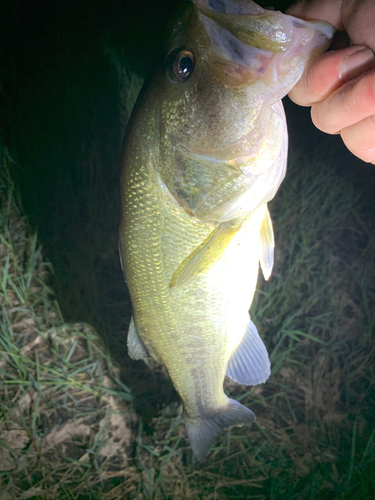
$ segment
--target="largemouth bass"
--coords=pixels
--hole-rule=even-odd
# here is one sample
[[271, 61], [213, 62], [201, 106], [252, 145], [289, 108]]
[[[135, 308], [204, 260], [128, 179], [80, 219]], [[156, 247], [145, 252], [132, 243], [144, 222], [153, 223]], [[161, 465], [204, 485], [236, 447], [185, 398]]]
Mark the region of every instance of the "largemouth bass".
[[171, 29], [165, 59], [145, 84], [132, 115], [125, 140], [121, 188], [120, 253], [133, 307], [128, 337], [129, 355], [136, 360], [150, 356], [165, 366], [182, 401], [187, 432], [196, 458], [203, 461], [218, 431], [226, 426], [254, 423], [254, 412], [224, 394], [223, 383], [226, 374], [239, 384], [254, 385], [265, 382], [270, 374], [270, 364], [266, 348], [248, 314], [256, 286], [259, 261], [266, 280], [270, 276], [273, 264], [274, 240], [271, 220], [267, 207], [285, 176], [287, 152], [287, 128], [281, 99], [299, 79], [307, 63], [326, 49], [334, 29], [325, 23], [310, 23], [277, 12], [264, 10], [250, 0], [196, 0], [187, 4]]

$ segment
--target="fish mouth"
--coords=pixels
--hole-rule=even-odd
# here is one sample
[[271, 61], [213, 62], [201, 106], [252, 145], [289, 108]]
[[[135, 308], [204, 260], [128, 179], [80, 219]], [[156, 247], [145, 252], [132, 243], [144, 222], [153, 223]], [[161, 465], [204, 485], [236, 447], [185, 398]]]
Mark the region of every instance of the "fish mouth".
[[[251, 0], [191, 0], [202, 13], [230, 31], [234, 36], [247, 45], [257, 46], [267, 44], [268, 49], [273, 52], [287, 50], [289, 44], [293, 38], [292, 32], [294, 28], [310, 31], [311, 29], [323, 35], [328, 39], [332, 39], [336, 30], [331, 24], [321, 21], [306, 21], [287, 14], [284, 14], [279, 11], [263, 9], [263, 8]], [[304, 32], [302, 44], [308, 44], [310, 41]], [[258, 21], [254, 26], [254, 20]], [[266, 23], [267, 27], [263, 27]]]
[[[285, 56], [293, 56], [311, 52], [315, 47], [318, 51], [321, 46], [327, 46], [334, 33], [335, 29], [327, 23], [321, 22], [310, 22], [295, 18], [277, 11], [264, 10], [252, 1], [234, 0], [193, 0], [198, 9], [200, 21], [204, 26], [210, 42], [209, 56], [208, 60], [212, 71], [218, 80], [231, 87], [239, 87], [244, 86], [260, 78], [265, 78], [277, 83], [279, 79], [277, 68], [280, 59], [286, 60]], [[284, 63], [282, 72], [288, 71]]]

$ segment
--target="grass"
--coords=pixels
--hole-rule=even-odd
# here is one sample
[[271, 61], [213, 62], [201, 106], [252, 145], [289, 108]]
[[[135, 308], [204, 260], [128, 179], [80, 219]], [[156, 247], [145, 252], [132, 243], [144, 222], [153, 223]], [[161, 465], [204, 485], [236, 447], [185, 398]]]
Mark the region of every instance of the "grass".
[[[60, 42], [52, 64], [40, 53], [32, 65], [20, 58], [8, 76], [2, 76], [1, 98], [3, 113], [0, 123], [3, 137], [0, 160], [0, 500], [18, 498], [55, 499], [205, 499], [371, 499], [375, 490], [375, 349], [374, 227], [373, 168], [356, 161], [332, 138], [325, 139], [302, 122], [297, 109], [290, 109], [291, 152], [286, 180], [270, 207], [276, 235], [275, 270], [267, 284], [260, 278], [251, 313], [267, 345], [272, 360], [272, 376], [266, 384], [251, 389], [227, 382], [226, 391], [256, 412], [259, 421], [250, 429], [237, 427], [219, 435], [204, 466], [195, 461], [187, 442], [179, 401], [162, 367], [131, 361], [126, 354], [126, 332], [131, 310], [118, 259], [117, 248], [118, 197], [117, 182], [121, 137], [142, 78], [129, 70], [127, 47], [108, 35], [95, 8], [82, 35], [64, 17], [50, 28]], [[323, 154], [312, 152], [318, 141]], [[27, 70], [28, 78], [19, 78]], [[85, 39], [91, 32], [90, 45]]]
[[111, 363], [102, 342], [91, 326], [81, 323], [65, 324], [53, 293], [47, 282], [51, 273], [51, 266], [43, 258], [38, 240], [19, 209], [20, 204], [8, 172], [9, 158], [2, 150], [2, 168], [0, 182], [1, 216], [0, 244], [1, 266], [1, 286], [0, 299], [2, 308], [0, 346], [1, 355], [0, 368], [0, 498], [55, 498], [68, 490], [71, 498], [83, 480], [88, 492], [107, 479], [123, 475], [128, 466], [132, 413], [130, 405], [132, 397], [128, 388], [118, 380], [118, 373]]

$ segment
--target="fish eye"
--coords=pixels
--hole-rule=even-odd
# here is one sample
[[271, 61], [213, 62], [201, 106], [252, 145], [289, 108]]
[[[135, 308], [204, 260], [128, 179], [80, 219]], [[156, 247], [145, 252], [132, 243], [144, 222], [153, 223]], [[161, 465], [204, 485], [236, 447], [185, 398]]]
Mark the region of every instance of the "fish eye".
[[169, 80], [173, 83], [182, 83], [187, 81], [191, 76], [194, 70], [195, 63], [195, 59], [194, 55], [191, 51], [183, 49], [184, 50], [178, 49], [169, 54], [166, 61], [166, 73]]

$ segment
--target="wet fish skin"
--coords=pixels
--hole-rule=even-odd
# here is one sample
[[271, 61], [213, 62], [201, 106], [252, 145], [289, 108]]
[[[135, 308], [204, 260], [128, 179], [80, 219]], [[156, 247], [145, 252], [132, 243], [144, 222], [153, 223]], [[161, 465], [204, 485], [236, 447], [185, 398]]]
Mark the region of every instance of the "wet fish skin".
[[[223, 0], [196, 0], [194, 5], [190, 2], [171, 29], [165, 65], [157, 69], [145, 85], [132, 116], [125, 140], [121, 188], [120, 253], [133, 307], [128, 339], [129, 353], [135, 360], [151, 356], [166, 367], [183, 403], [187, 431], [195, 455], [202, 462], [217, 432], [225, 426], [255, 422], [253, 412], [224, 395], [223, 382], [226, 374], [241, 384], [253, 385], [265, 382], [271, 372], [268, 354], [248, 313], [256, 286], [259, 262], [267, 279], [272, 271], [274, 239], [267, 204], [274, 196], [285, 175], [287, 148], [287, 133], [284, 113], [280, 100], [299, 78], [309, 59], [324, 51], [333, 33], [328, 25], [307, 23], [276, 12], [266, 11], [252, 2]], [[174, 72], [179, 57], [186, 57], [184, 63], [192, 75], [184, 81], [178, 80]]]

